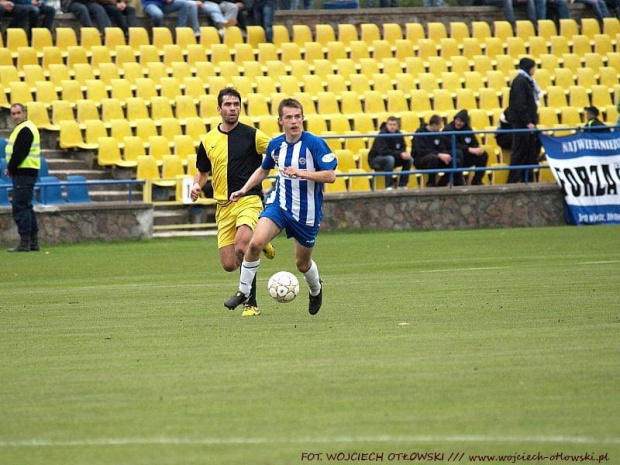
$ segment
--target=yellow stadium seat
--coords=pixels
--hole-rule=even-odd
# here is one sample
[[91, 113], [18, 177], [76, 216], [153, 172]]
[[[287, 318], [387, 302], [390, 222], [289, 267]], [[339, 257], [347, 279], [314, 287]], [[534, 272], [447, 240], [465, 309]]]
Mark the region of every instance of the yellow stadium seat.
[[382, 23], [382, 35], [383, 39], [388, 41], [393, 46], [395, 46], [397, 41], [403, 39], [403, 33], [401, 25], [397, 23]]
[[256, 118], [258, 128], [270, 137], [273, 137], [281, 133], [279, 125], [277, 119], [271, 115], [261, 115]]
[[450, 37], [455, 39], [460, 42], [464, 39], [470, 38], [470, 33], [468, 24], [464, 22], [454, 22], [454, 21], [449, 24], [450, 33]]
[[572, 37], [572, 53], [582, 57], [587, 53], [591, 53], [592, 50], [589, 37], [585, 35], [576, 35]]
[[556, 68], [555, 73], [554, 85], [564, 88], [568, 92], [569, 86], [574, 85], [574, 77], [573, 73], [570, 69], [566, 68]]
[[99, 112], [95, 101], [87, 100], [78, 100], [76, 103], [76, 119], [80, 126], [80, 127], [84, 128], [87, 121], [91, 119], [99, 119]]
[[70, 121], [75, 121], [74, 113], [73, 112], [73, 108], [70, 102], [62, 100], [59, 100], [52, 103], [52, 124], [59, 127], [61, 121], [72, 120]]
[[233, 27], [228, 27], [224, 29], [224, 37], [223, 44], [224, 44], [234, 49], [235, 44], [244, 42], [243, 34], [240, 28], [236, 26], [231, 26]]
[[490, 57], [486, 55], [475, 55], [472, 60], [472, 70], [485, 74], [489, 71], [493, 71], [493, 66], [492, 61]]
[[293, 38], [293, 42], [297, 43], [303, 50], [303, 48], [305, 43], [309, 42], [313, 42], [312, 32], [310, 28], [307, 24], [294, 24], [292, 28]]
[[65, 120], [60, 122], [59, 145], [61, 149], [72, 149], [83, 148], [84, 142], [81, 131], [77, 122], [73, 120]]
[[453, 56], [450, 61], [450, 71], [457, 73], [460, 76], [464, 76], [465, 72], [470, 72], [470, 68], [469, 61], [466, 57], [462, 56]]
[[49, 68], [53, 65], [61, 65], [65, 66], [64, 61], [62, 55], [62, 51], [57, 47], [53, 46], [51, 47], [43, 47], [42, 54], [42, 66], [46, 71], [50, 72], [50, 80], [52, 76]]
[[561, 109], [561, 116], [562, 124], [569, 127], [573, 127], [578, 126], [582, 124], [581, 114], [580, 113], [580, 109], [575, 107], [565, 107]]
[[462, 45], [462, 55], [468, 59], [472, 64], [473, 62], [474, 56], [482, 55], [482, 47], [479, 39], [475, 38], [465, 38], [460, 41]]
[[385, 95], [386, 94], [393, 89], [392, 83], [390, 77], [384, 74], [378, 74], [372, 75], [373, 90]]
[[[560, 112], [562, 107], [568, 106], [565, 92], [563, 87], [558, 86], [551, 86], [547, 89], [546, 102], [546, 106], [556, 114]], [[542, 108], [538, 109], [542, 111]]]
[[371, 48], [374, 46], [373, 42], [375, 41], [382, 40], [381, 33], [378, 25], [373, 23], [362, 23], [360, 26], [360, 39], [366, 43], [369, 48]]
[[183, 177], [185, 174], [185, 170], [183, 165], [183, 161], [187, 161], [175, 154], [167, 154], [162, 157], [162, 179], [169, 180], [175, 185], [181, 181], [178, 177]]
[[[36, 82], [41, 81], [46, 81], [46, 79], [42, 67], [39, 65], [25, 65], [23, 72], [24, 78], [23, 80], [28, 83], [28, 84], [33, 92], [35, 87]], [[11, 69], [11, 73], [16, 77], [16, 80], [19, 80], [19, 73], [15, 67], [11, 66], [12, 67], [3, 67], [6, 68]], [[2, 81], [7, 83], [11, 81], [11, 79], [5, 80]]]
[[487, 87], [495, 90], [499, 95], [507, 85], [506, 76], [500, 71], [495, 71], [493, 70], [486, 73]]
[[314, 134], [322, 134], [327, 132], [327, 122], [323, 115], [311, 114], [309, 115], [304, 115], [305, 124], [308, 131]]
[[151, 45], [148, 33], [146, 29], [141, 27], [130, 27], [129, 32], [128, 45], [132, 47], [136, 53], [140, 53], [140, 47], [144, 45]]
[[453, 97], [451, 92], [447, 90], [439, 89], [433, 93], [433, 111], [439, 114], [444, 114], [448, 111], [452, 111], [455, 109]]
[[440, 88], [439, 82], [437, 78], [434, 74], [430, 73], [421, 73], [418, 75], [419, 83], [419, 89], [424, 90], [431, 93], [436, 89]]
[[[148, 155], [142, 155], [137, 157], [137, 165], [136, 178], [142, 180], [151, 181], [154, 185], [157, 181], [159, 186], [162, 182], [158, 180], [161, 179], [158, 166], [157, 161]], [[147, 192], [147, 187], [146, 185], [143, 200], [147, 202], [151, 201], [151, 192]]]
[[304, 58], [307, 62], [312, 63], [320, 59], [324, 59], [326, 55], [326, 48], [324, 49], [323, 45], [318, 42], [307, 42], [305, 45], [304, 53]]
[[173, 117], [171, 118], [163, 118], [160, 120], [161, 130], [161, 135], [170, 141], [173, 141], [175, 136], [183, 134], [179, 120]]
[[430, 114], [432, 111], [430, 93], [422, 89], [415, 89], [411, 91], [411, 98], [412, 106], [416, 112], [420, 113], [423, 117]]
[[281, 58], [284, 63], [289, 63], [293, 60], [301, 60], [302, 56], [301, 47], [297, 44], [292, 42], [290, 43], [285, 43], [281, 44]]
[[[128, 161], [132, 161], [137, 163], [138, 157], [147, 155], [146, 145], [140, 137], [134, 136], [129, 135], [124, 137], [119, 144], [119, 147], [121, 147], [123, 152], [123, 159]], [[160, 162], [156, 161], [156, 166], [160, 164]]]
[[[359, 40], [358, 30], [354, 24], [343, 23], [339, 23], [337, 27], [338, 35], [337, 40], [345, 45], [347, 48], [350, 47], [351, 42]], [[317, 34], [318, 36], [318, 29]]]
[[57, 131], [61, 128], [53, 124], [52, 124], [49, 117], [48, 108], [43, 102], [33, 102], [26, 104], [28, 119], [34, 123], [39, 129], [44, 129], [53, 131]]
[[[175, 99], [175, 117], [179, 120], [180, 124], [184, 125], [187, 118], [198, 117], [196, 106], [199, 100], [199, 96], [185, 95], [177, 96]], [[190, 79], [196, 79], [195, 77]], [[187, 93], [187, 87], [186, 90]]]
[[26, 34], [26, 30], [22, 28], [7, 28], [6, 33], [6, 47], [11, 53], [14, 58], [16, 58], [18, 54], [18, 48], [29, 47], [29, 42], [28, 38]]
[[428, 22], [427, 25], [428, 32], [427, 37], [435, 41], [435, 42], [439, 42], [440, 40], [448, 37], [446, 28], [443, 23], [439, 22]]
[[[38, 65], [39, 63], [38, 59], [37, 52], [34, 48], [30, 47], [19, 47], [17, 53], [17, 62], [16, 64], [18, 71], [23, 72], [25, 66], [30, 65]], [[12, 28], [8, 30], [13, 30]]]
[[109, 121], [110, 129], [110, 133], [111, 137], [115, 138], [120, 145], [124, 147], [124, 137], [132, 137], [132, 132], [131, 127], [129, 123], [126, 119], [114, 119]]
[[171, 144], [165, 137], [157, 135], [153, 135], [148, 137], [148, 143], [149, 155], [159, 162], [163, 161], [164, 156], [172, 154]]
[[221, 42], [218, 30], [212, 26], [201, 26], [200, 31], [200, 43], [206, 51], [210, 51], [213, 44], [220, 44]]
[[591, 89], [592, 93], [591, 97], [592, 99], [592, 105], [598, 108], [603, 108], [609, 106], [613, 104], [612, 102], [610, 90], [613, 92], [613, 90], [608, 87], [604, 85], [593, 85]]
[[441, 83], [442, 89], [448, 90], [453, 93], [454, 97], [456, 92], [462, 88], [460, 76], [456, 73], [452, 72], [442, 72], [441, 75]]
[[65, 101], [70, 102], [73, 107], [77, 101], [83, 99], [84, 97], [80, 83], [76, 80], [69, 80], [67, 81], [62, 81], [61, 87], [62, 85], [61, 100]]
[[417, 47], [413, 43], [410, 39], [404, 39], [400, 40], [396, 40], [395, 49], [394, 55], [396, 59], [402, 61], [415, 56], [415, 51]]
[[50, 108], [53, 101], [58, 100], [58, 95], [55, 88], [54, 84], [50, 81], [39, 81], [35, 83], [35, 91], [36, 101], [44, 104], [46, 108]]
[[523, 56], [527, 55], [526, 45], [524, 40], [520, 37], [509, 37], [505, 39], [506, 41], [506, 53], [512, 57], [516, 63]]
[[501, 20], [499, 21], [494, 21], [494, 32], [493, 36], [503, 41], [510, 37], [513, 37], [514, 33], [513, 32], [512, 25], [507, 21]]
[[372, 53], [372, 59], [379, 62], [386, 58], [392, 58], [392, 47], [390, 43], [385, 40], [377, 40], [373, 42]]
[[77, 64], [85, 64], [90, 66], [87, 56], [86, 50], [81, 46], [69, 46], [67, 50], [67, 65], [70, 69], [75, 68]]
[[132, 84], [132, 89], [135, 84], [136, 80], [144, 77], [143, 69], [141, 64], [134, 62], [125, 62], [122, 66], [123, 73], [123, 78], [127, 80]]
[[536, 76], [536, 81], [541, 89], [541, 90], [545, 91], [546, 90], [548, 86], [552, 85], [551, 74], [547, 69], [542, 68], [537, 70], [535, 74]]
[[273, 25], [273, 42], [277, 47], [281, 48], [282, 44], [291, 42], [291, 38], [288, 31], [287, 27], [281, 24]]
[[549, 51], [547, 46], [547, 42], [545, 38], [538, 36], [534, 36], [529, 39], [529, 44], [527, 52], [529, 56], [533, 57], [537, 64], [540, 64], [540, 60], [539, 56], [544, 54], [548, 54]]
[[620, 31], [620, 21], [616, 18], [612, 17], [603, 18], [603, 33], [611, 37], [615, 37]]
[[86, 49], [87, 53], [95, 46], [102, 46], [101, 34], [97, 28], [93, 27], [81, 27], [80, 30], [80, 45]]
[[[400, 59], [396, 58], [386, 58], [382, 60], [383, 73], [389, 75], [393, 80], [397, 74], [403, 72], [403, 68]], [[421, 69], [424, 70], [424, 64], [422, 60], [415, 57], [411, 57], [407, 60], [414, 60], [421, 64]]]
[[185, 134], [189, 136], [194, 140], [200, 140], [200, 137], [206, 133], [206, 128], [202, 118], [200, 116], [195, 118], [187, 118], [185, 126]]
[[138, 165], [135, 161], [127, 161], [122, 159], [118, 142], [112, 137], [101, 137], [98, 142], [99, 146], [97, 154], [97, 163], [101, 166], [115, 166], [125, 168], [132, 168]]
[[359, 93], [354, 91], [350, 91], [341, 93], [341, 110], [342, 114], [354, 118], [363, 113], [362, 104], [361, 105], [362, 100]]
[[[331, 92], [335, 95], [339, 95], [339, 94], [348, 90], [346, 82], [344, 76], [337, 74], [326, 76], [327, 91]], [[364, 86], [361, 83], [365, 82], [368, 86], [368, 79], [365, 75], [361, 74], [355, 74], [357, 75], [351, 76], [352, 80], [351, 84], [352, 88], [354, 87], [353, 80], [355, 80], [355, 87]], [[354, 90], [360, 91], [358, 89], [351, 89]]]
[[546, 69], [550, 72], [553, 73], [556, 69], [560, 67], [560, 58], [552, 54], [545, 54], [540, 56], [540, 65], [541, 69]]
[[165, 118], [174, 118], [173, 110], [170, 99], [164, 96], [156, 96], [151, 98], [151, 117], [157, 123]]
[[262, 94], [258, 94], [250, 94], [246, 96], [247, 102], [247, 111], [248, 115], [253, 117], [257, 117], [261, 115], [269, 115], [270, 113], [266, 97]]
[[485, 21], [474, 21], [471, 23], [472, 33], [472, 37], [477, 39], [483, 43], [487, 38], [492, 37], [491, 29], [489, 23]]
[[501, 105], [497, 93], [493, 89], [481, 88], [479, 98], [480, 102], [479, 104], [479, 108], [486, 111], [490, 117], [496, 109], [501, 109]]
[[387, 92], [387, 111], [392, 114], [397, 115], [401, 113], [410, 111], [409, 105], [405, 93], [401, 90], [392, 90]]
[[509, 55], [498, 55], [495, 57], [496, 63], [495, 69], [502, 72], [506, 76], [510, 76], [510, 72], [516, 71], [515, 60]]
[[346, 176], [339, 176], [343, 173], [339, 169], [335, 170], [336, 176], [336, 181], [333, 183], [325, 183], [325, 193], [341, 193], [347, 191], [345, 182]]
[[515, 36], [521, 38], [524, 42], [524, 43], [528, 44], [532, 37], [537, 37], [536, 32], [533, 23], [528, 20], [516, 20], [516, 32]]
[[455, 109], [467, 109], [469, 110], [477, 108], [475, 93], [472, 89], [461, 89], [456, 92], [456, 104]]
[[85, 122], [85, 133], [84, 144], [80, 147], [89, 150], [97, 150], [99, 146], [99, 137], [108, 137], [106, 127], [103, 121], [96, 119], [90, 119]]
[[425, 32], [421, 23], [405, 23], [405, 38], [411, 41], [415, 45], [417, 45], [419, 41], [426, 38]]
[[578, 68], [577, 71], [577, 79], [576, 84], [587, 89], [588, 89], [588, 94], [593, 86], [597, 84], [597, 78], [596, 74], [593, 69], [589, 68]]
[[562, 60], [564, 68], [569, 69], [575, 74], [577, 70], [581, 65], [581, 58], [577, 55], [572, 53], [562, 54]]
[[145, 100], [139, 97], [133, 97], [126, 100], [126, 117], [132, 124], [136, 124], [137, 120], [150, 118]]
[[364, 110], [365, 112], [370, 114], [377, 118], [382, 118], [386, 112], [385, 103], [383, 96], [380, 92], [374, 91], [366, 91], [363, 96]]
[[86, 99], [91, 100], [96, 106], [100, 106], [100, 102], [104, 99], [109, 97], [106, 87], [105, 83], [98, 79], [90, 79], [86, 81]]
[[548, 19], [540, 20], [539, 18], [538, 23], [538, 36], [543, 37], [549, 45], [551, 42], [551, 37], [558, 35], [557, 29], [554, 22]]
[[77, 37], [74, 29], [69, 27], [57, 27], [55, 33], [56, 31], [56, 42], [55, 44], [62, 52], [67, 53], [69, 46], [78, 46]]
[[439, 41], [440, 54], [443, 58], [450, 59], [460, 55], [460, 47], [459, 43], [456, 39], [452, 38], [444, 38]]
[[560, 35], [564, 37], [570, 41], [575, 36], [579, 34], [579, 27], [577, 23], [574, 19], [570, 18], [560, 19], [559, 23], [560, 23], [559, 31]]
[[419, 47], [418, 56], [423, 59], [427, 59], [433, 56], [437, 56], [437, 46], [435, 41], [431, 39], [423, 39], [417, 42]]
[[198, 63], [203, 62], [207, 62], [208, 60], [206, 53], [206, 51], [202, 45], [198, 44], [190, 44], [186, 46], [187, 54], [186, 61], [195, 72], [196, 67]]
[[588, 93], [585, 87], [573, 85], [569, 87], [569, 105], [573, 107], [580, 108], [586, 107], [590, 105], [590, 101]]
[[[355, 40], [357, 41], [351, 41], [349, 45], [350, 49], [350, 58], [354, 61], [358, 62], [362, 59], [369, 59], [371, 50], [367, 43], [363, 41]], [[346, 58], [346, 55], [342, 58]], [[374, 47], [372, 49], [374, 52]], [[329, 57], [329, 50], [328, 55]]]
[[411, 95], [411, 91], [416, 88], [414, 76], [408, 73], [398, 73], [395, 77], [395, 89], [403, 91], [410, 99]]
[[367, 172], [361, 169], [352, 169], [347, 173], [351, 174], [355, 174], [358, 176], [351, 176], [349, 179], [349, 192], [367, 192], [371, 191], [370, 183], [373, 176], [363, 175]]

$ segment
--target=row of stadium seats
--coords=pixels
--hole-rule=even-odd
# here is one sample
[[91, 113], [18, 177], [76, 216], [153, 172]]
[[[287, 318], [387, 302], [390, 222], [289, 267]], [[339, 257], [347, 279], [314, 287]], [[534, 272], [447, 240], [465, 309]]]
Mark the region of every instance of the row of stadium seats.
[[[503, 41], [512, 37], [519, 37], [526, 41], [537, 36], [547, 39], [559, 35], [566, 37], [569, 41], [581, 34], [593, 41], [596, 35], [602, 33], [614, 38], [620, 31], [620, 25], [617, 18], [604, 18], [602, 30], [598, 21], [592, 18], [583, 18], [580, 23], [572, 19], [562, 19], [558, 30], [552, 20], [537, 21], [538, 35], [530, 21], [517, 21], [515, 31], [507, 21], [495, 21], [492, 27], [488, 22], [473, 21], [470, 28], [465, 22], [450, 22], [448, 26], [440, 22], [428, 22], [425, 31], [423, 25], [418, 23], [408, 23], [404, 25], [393, 23], [384, 23], [381, 28], [377, 24], [364, 23], [358, 27], [353, 24], [339, 24], [335, 30], [330, 24], [316, 24], [314, 33], [308, 25], [293, 25], [292, 34], [282, 25], [274, 25], [274, 44], [280, 49], [281, 44], [293, 42], [302, 47], [311, 42], [317, 42], [325, 46], [330, 42], [340, 42], [346, 46], [356, 41], [363, 41], [370, 47], [376, 41], [385, 40], [394, 46], [398, 40], [408, 39], [416, 43], [421, 40], [428, 39], [438, 42], [449, 37], [458, 41], [471, 38], [483, 41], [492, 36]], [[246, 41], [240, 29], [235, 27], [227, 28], [222, 42], [216, 29], [212, 27], [202, 27], [198, 42], [190, 28], [176, 28], [174, 36], [169, 28], [159, 27], [152, 28], [152, 41], [147, 30], [143, 28], [130, 28], [127, 41], [120, 28], [107, 28], [103, 41], [97, 28], [80, 28], [80, 41], [72, 28], [57, 28], [55, 42], [49, 30], [41, 28], [34, 28], [30, 42], [23, 29], [7, 30], [7, 49], [15, 54], [19, 48], [31, 46], [41, 53], [44, 47], [56, 46], [65, 51], [71, 46], [80, 45], [90, 50], [94, 46], [105, 45], [113, 51], [120, 46], [129, 45], [137, 52], [141, 45], [154, 45], [161, 49], [166, 45], [175, 44], [183, 46], [198, 44], [208, 47], [222, 43], [230, 47], [244, 42], [255, 48], [258, 44], [266, 42], [264, 30], [259, 26], [249, 26]], [[0, 48], [4, 47], [0, 37]]]

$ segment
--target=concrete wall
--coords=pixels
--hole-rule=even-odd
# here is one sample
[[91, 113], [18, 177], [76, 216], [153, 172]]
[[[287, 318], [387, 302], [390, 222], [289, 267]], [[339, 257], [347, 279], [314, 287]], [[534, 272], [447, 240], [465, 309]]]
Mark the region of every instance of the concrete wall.
[[[42, 243], [47, 244], [71, 243], [95, 241], [130, 240], [151, 239], [153, 234], [153, 205], [139, 202], [133, 203], [113, 203], [99, 202], [95, 204], [84, 204], [53, 206], [35, 206], [40, 231], [39, 236]], [[5, 245], [15, 244], [18, 239], [17, 230], [12, 219], [11, 208], [0, 207], [0, 244]]]
[[399, 190], [377, 193], [327, 194], [324, 206], [324, 216], [321, 227], [323, 231], [346, 229], [387, 230], [422, 230], [465, 229], [521, 227], [555, 226], [564, 224], [564, 204], [561, 190], [557, 185], [549, 183], [524, 185], [459, 187], [451, 189], [445, 188], [432, 188], [419, 191], [410, 190], [404, 191]]

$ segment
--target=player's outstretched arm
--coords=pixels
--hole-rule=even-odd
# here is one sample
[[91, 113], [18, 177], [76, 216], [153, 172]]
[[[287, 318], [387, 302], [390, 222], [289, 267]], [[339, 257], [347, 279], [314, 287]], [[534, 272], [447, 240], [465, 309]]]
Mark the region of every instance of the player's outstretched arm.
[[230, 201], [238, 201], [241, 197], [245, 196], [248, 191], [263, 181], [268, 175], [269, 171], [259, 167], [255, 171], [250, 177], [242, 189], [234, 192], [230, 195]]

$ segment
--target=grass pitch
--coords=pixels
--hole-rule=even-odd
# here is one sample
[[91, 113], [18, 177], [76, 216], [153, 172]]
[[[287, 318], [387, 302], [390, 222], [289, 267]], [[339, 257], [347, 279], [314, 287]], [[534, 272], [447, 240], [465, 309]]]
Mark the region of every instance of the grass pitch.
[[315, 318], [307, 314], [307, 287], [291, 304], [279, 304], [267, 297], [266, 281], [274, 271], [294, 271], [293, 242], [278, 237], [276, 260], [263, 260], [259, 276], [260, 318], [244, 318], [223, 308], [223, 301], [236, 290], [237, 273], [227, 274], [220, 267], [214, 238], [44, 247], [41, 254], [2, 254], [0, 275], [0, 464], [284, 464], [337, 462], [326, 454], [374, 453], [375, 462], [423, 463], [394, 454], [427, 452], [463, 454], [459, 463], [473, 463], [472, 454], [594, 454], [595, 458], [607, 454], [608, 463], [620, 463], [620, 336], [620, 228], [600, 227], [394, 233], [320, 234], [315, 256], [325, 284], [324, 307]]

